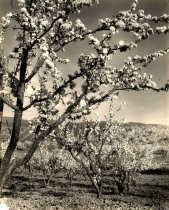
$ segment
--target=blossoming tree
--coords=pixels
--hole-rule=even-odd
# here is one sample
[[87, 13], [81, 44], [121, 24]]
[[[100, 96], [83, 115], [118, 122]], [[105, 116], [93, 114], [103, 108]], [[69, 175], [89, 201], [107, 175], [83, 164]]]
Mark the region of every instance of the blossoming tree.
[[109, 113], [109, 117], [106, 117], [106, 121], [101, 121], [98, 117], [95, 121], [84, 118], [80, 125], [78, 124], [72, 124], [72, 125], [68, 123], [61, 131], [56, 133], [56, 138], [58, 145], [62, 146], [63, 150], [68, 151], [75, 161], [81, 166], [82, 170], [87, 176], [91, 182], [96, 191], [98, 199], [102, 197], [102, 175], [103, 171], [102, 170], [105, 166], [106, 161], [112, 153], [112, 147], [113, 143], [117, 137], [117, 136], [120, 131], [120, 124], [116, 119], [115, 121], [115, 116], [116, 110], [112, 110], [113, 106], [111, 106]]
[[[68, 151], [64, 150], [65, 149], [58, 148], [55, 141], [51, 141], [51, 138], [50, 140], [43, 142], [38, 148], [34, 154], [32, 159], [28, 162], [28, 167], [32, 169], [32, 176], [36, 169], [39, 173], [39, 171], [43, 173], [43, 183], [45, 187], [49, 186], [51, 180], [57, 173], [61, 171], [65, 171], [65, 173], [71, 184], [72, 182], [73, 175], [79, 171], [80, 171], [80, 169], [79, 165], [71, 156]], [[42, 157], [46, 156], [45, 157], [45, 158]]]
[[152, 167], [153, 157], [153, 152], [154, 148], [153, 144], [151, 145], [146, 144], [142, 142], [141, 142], [140, 138], [142, 138], [142, 133], [138, 138], [136, 135], [137, 131], [133, 130], [129, 132], [125, 128], [121, 128], [116, 139], [113, 140], [112, 151], [111, 156], [110, 154], [107, 160], [108, 161], [106, 161], [112, 174], [113, 179], [117, 187], [118, 192], [121, 193], [128, 192], [131, 185], [135, 185], [137, 176], [138, 176], [140, 172], [151, 168]]
[[102, 197], [102, 189], [103, 175], [107, 169], [111, 175], [117, 187], [119, 193], [127, 192], [129, 188], [135, 181], [136, 175], [138, 175], [142, 170], [149, 169], [151, 166], [153, 158], [153, 151], [154, 147], [146, 144], [140, 141], [141, 136], [137, 137], [136, 135], [137, 131], [133, 129], [131, 132], [126, 130], [123, 121], [118, 119], [118, 112], [121, 108], [115, 109], [114, 103], [110, 105], [109, 115], [105, 119], [105, 121], [100, 121], [98, 117], [95, 121], [84, 118], [80, 125], [78, 124], [67, 124], [64, 129], [59, 132], [55, 133], [58, 144], [62, 146], [62, 150], [68, 151], [77, 163], [81, 165], [81, 167], [91, 182], [96, 191], [98, 199]]
[[[142, 70], [159, 57], [166, 55], [169, 51], [168, 48], [153, 52], [144, 56], [137, 55], [133, 57], [126, 58], [123, 65], [118, 69], [109, 65], [109, 62], [117, 52], [126, 52], [135, 48], [145, 40], [156, 34], [167, 34], [169, 30], [166, 25], [169, 21], [169, 16], [165, 14], [159, 17], [145, 14], [143, 10], [137, 10], [138, 0], [135, 0], [128, 11], [121, 11], [111, 18], [107, 18], [99, 20], [97, 25], [91, 29], [87, 28], [83, 22], [79, 19], [74, 20], [72, 17], [79, 13], [85, 7], [90, 7], [99, 1], [97, 0], [47, 0], [43, 1], [37, 0], [18, 0], [18, 7], [15, 6], [11, 0], [11, 12], [2, 17], [0, 35], [0, 42], [2, 45], [6, 32], [12, 28], [17, 36], [13, 37], [15, 46], [6, 57], [6, 63], [10, 67], [5, 69], [3, 76], [3, 83], [0, 89], [0, 97], [2, 101], [14, 111], [13, 126], [8, 146], [1, 162], [0, 179], [0, 186], [1, 190], [9, 175], [18, 167], [29, 161], [36, 150], [40, 142], [46, 139], [47, 135], [53, 135], [53, 131], [66, 121], [79, 118], [90, 113], [92, 108], [107, 100], [113, 95], [117, 95], [120, 90], [142, 90], [151, 89], [156, 91], [169, 89], [167, 84], [162, 87], [157, 87], [152, 79], [151, 75], [146, 74]], [[38, 115], [33, 127], [34, 137], [32, 144], [26, 155], [21, 158], [12, 158], [18, 143], [23, 113], [33, 107], [37, 109]], [[72, 42], [84, 40], [88, 40], [89, 45], [92, 49], [91, 53], [81, 53], [77, 59], [77, 69], [72, 69], [69, 66], [69, 60], [62, 57], [65, 47], [69, 47]], [[115, 44], [111, 41], [114, 36], [117, 36], [120, 30], [121, 30], [131, 35], [133, 41], [128, 42], [120, 41]], [[66, 64], [69, 69], [67, 75], [62, 74], [62, 69], [58, 69], [59, 63]], [[64, 106], [61, 110], [60, 105]], [[9, 63], [12, 59], [12, 65]]]

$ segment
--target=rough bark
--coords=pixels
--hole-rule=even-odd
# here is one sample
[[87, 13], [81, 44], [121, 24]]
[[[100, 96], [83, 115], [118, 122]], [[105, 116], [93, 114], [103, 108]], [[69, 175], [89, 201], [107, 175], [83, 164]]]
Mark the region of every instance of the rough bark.
[[22, 62], [20, 68], [20, 77], [19, 82], [17, 88], [17, 96], [16, 107], [18, 107], [18, 110], [15, 110], [14, 119], [13, 124], [12, 131], [9, 144], [7, 148], [3, 158], [1, 162], [0, 179], [0, 191], [2, 191], [3, 186], [6, 180], [9, 175], [9, 172], [12, 170], [13, 166], [10, 170], [11, 164], [11, 159], [13, 155], [17, 145], [19, 138], [22, 120], [22, 116], [23, 112], [22, 110], [23, 108], [24, 96], [25, 88], [25, 84], [24, 82], [26, 73], [28, 56], [28, 51], [25, 49], [23, 49], [22, 58]]
[[[4, 105], [3, 100], [0, 99], [0, 136], [2, 132], [2, 125], [3, 115], [3, 111]], [[2, 145], [1, 147], [2, 142], [0, 138], [0, 166], [1, 168], [2, 156]]]
[[0, 99], [0, 132], [1, 134], [2, 126], [3, 115], [3, 111], [4, 105], [3, 100]]
[[[4, 71], [5, 67], [4, 64], [5, 66], [3, 56], [1, 52], [0, 53], [0, 90], [2, 90], [3, 80]], [[2, 125], [3, 113], [4, 103], [2, 99], [0, 97], [0, 133], [1, 131]]]
[[100, 199], [102, 198], [102, 185], [95, 183], [93, 183], [94, 188], [95, 187], [97, 195], [97, 198]]
[[[4, 62], [2, 53], [0, 53], [0, 90], [2, 90], [3, 80], [4, 70], [5, 66], [4, 68]], [[2, 126], [3, 114], [4, 104], [3, 100], [0, 98], [0, 134], [1, 136]], [[1, 168], [2, 156], [2, 148], [1, 143], [2, 145], [1, 138], [0, 140], [0, 166]]]

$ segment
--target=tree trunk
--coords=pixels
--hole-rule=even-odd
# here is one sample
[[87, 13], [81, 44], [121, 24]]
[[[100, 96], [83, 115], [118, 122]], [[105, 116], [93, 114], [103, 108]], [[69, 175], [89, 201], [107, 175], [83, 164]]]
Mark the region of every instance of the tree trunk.
[[17, 146], [17, 145], [19, 138], [22, 120], [22, 118], [23, 110], [22, 112], [24, 100], [25, 85], [24, 81], [25, 79], [27, 66], [28, 52], [26, 49], [23, 49], [22, 56], [22, 60], [20, 68], [20, 78], [17, 87], [17, 96], [16, 107], [19, 109], [15, 110], [13, 125], [12, 131], [9, 144], [6, 150], [3, 158], [1, 163], [0, 174], [0, 191], [2, 194], [2, 188], [8, 177], [10, 172], [13, 169], [10, 169], [11, 165], [11, 159]]
[[[0, 90], [2, 90], [3, 86], [3, 77], [5, 70], [5, 65], [4, 58], [1, 48], [0, 51]], [[0, 97], [0, 133], [1, 131], [2, 125], [3, 113], [4, 103], [2, 99]]]
[[95, 189], [97, 194], [97, 198], [100, 199], [102, 198], [102, 183], [101, 179], [99, 180], [97, 180], [90, 175], [90, 177], [89, 177], [91, 181], [93, 186], [94, 186]]
[[127, 175], [128, 174], [124, 171], [122, 170], [121, 169], [117, 178], [115, 176], [114, 178], [117, 188], [119, 194], [121, 194], [125, 192], [127, 190], [128, 190]]
[[[4, 69], [4, 67], [5, 69], [4, 64], [5, 66], [2, 53], [0, 51], [0, 90], [2, 90], [3, 81]], [[1, 135], [2, 125], [3, 115], [4, 103], [2, 99], [0, 97], [0, 133]], [[1, 143], [2, 145], [1, 138], [0, 140], [0, 166], [1, 168], [2, 156], [2, 148]]]
[[118, 190], [119, 195], [120, 194], [124, 193], [126, 187], [124, 182], [122, 182], [116, 181], [116, 185]]
[[9, 173], [8, 170], [9, 169], [12, 156], [16, 148], [19, 138], [20, 131], [22, 118], [22, 112], [20, 111], [16, 111], [15, 114], [13, 125], [13, 127], [10, 141], [3, 158], [1, 163], [0, 180], [0, 185], [2, 188], [4, 184], [6, 180], [5, 176], [6, 177], [7, 177]]
[[102, 198], [102, 186], [96, 185], [95, 186], [97, 193], [97, 198], [100, 199]]
[[0, 132], [1, 134], [2, 124], [3, 116], [3, 112], [4, 104], [2, 99], [0, 99]]
[[73, 152], [72, 149], [67, 150], [69, 151], [72, 156], [77, 162], [81, 164], [82, 167], [86, 173], [92, 184], [95, 189], [97, 194], [97, 198], [100, 198], [98, 199], [102, 198], [102, 181], [100, 176], [100, 180], [98, 183], [97, 180], [96, 181], [92, 175], [91, 176], [90, 169], [80, 160], [79, 160]]
[[0, 183], [0, 197], [2, 195], [2, 191], [5, 183], [9, 177], [10, 177], [12, 173], [16, 168], [16, 160], [13, 160], [9, 166], [7, 171], [5, 172], [1, 178]]
[[[1, 135], [2, 131], [2, 126], [3, 112], [3, 106], [4, 108], [3, 100], [0, 99], [0, 135]], [[2, 155], [2, 144], [1, 146], [2, 143], [1, 136], [0, 137], [0, 167], [1, 169]]]

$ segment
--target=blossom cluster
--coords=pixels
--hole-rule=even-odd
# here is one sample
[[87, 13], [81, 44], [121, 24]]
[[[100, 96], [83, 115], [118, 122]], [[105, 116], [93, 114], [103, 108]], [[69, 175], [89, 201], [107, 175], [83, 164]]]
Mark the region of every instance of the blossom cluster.
[[13, 15], [13, 13], [12, 12], [8, 13], [4, 16], [3, 15], [2, 20], [0, 24], [0, 45], [4, 39], [4, 34], [6, 31], [6, 30], [8, 27], [11, 21], [11, 19]]

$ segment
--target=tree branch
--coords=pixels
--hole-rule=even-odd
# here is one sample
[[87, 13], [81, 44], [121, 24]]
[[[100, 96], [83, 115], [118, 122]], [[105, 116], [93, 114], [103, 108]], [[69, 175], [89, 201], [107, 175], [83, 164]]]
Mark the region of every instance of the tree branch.
[[19, 110], [19, 108], [11, 103], [11, 102], [4, 97], [3, 94], [0, 94], [0, 98], [2, 99], [4, 103], [14, 110], [17, 110], [15, 111]]
[[39, 39], [40, 39], [48, 33], [53, 27], [53, 26], [57, 20], [61, 18], [63, 16], [61, 15], [60, 15], [52, 21], [50, 26], [45, 30], [44, 31], [39, 37], [35, 40], [34, 41], [29, 47], [28, 45], [28, 50], [30, 50], [38, 43]]
[[40, 56], [39, 58], [36, 65], [29, 76], [26, 78], [24, 82], [27, 83], [32, 79], [43, 65], [44, 64], [44, 60], [40, 60]]

